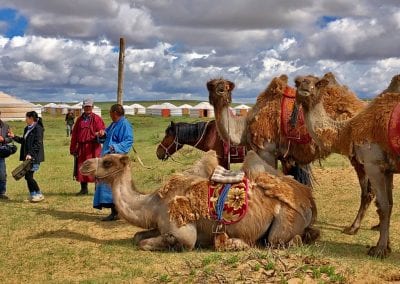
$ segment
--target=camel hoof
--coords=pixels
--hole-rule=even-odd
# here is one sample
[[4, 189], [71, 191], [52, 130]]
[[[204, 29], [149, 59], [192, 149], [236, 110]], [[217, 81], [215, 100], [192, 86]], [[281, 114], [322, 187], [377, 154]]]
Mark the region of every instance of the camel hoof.
[[342, 232], [345, 234], [349, 235], [353, 235], [357, 234], [357, 233], [359, 229], [359, 228], [350, 227], [346, 227]]
[[142, 240], [142, 236], [141, 238], [140, 234], [136, 233], [133, 238], [133, 240], [132, 240], [134, 245], [137, 246], [138, 246], [141, 240]]
[[374, 246], [369, 249], [368, 254], [369, 256], [377, 258], [381, 258], [381, 259], [385, 258], [390, 254], [391, 250], [389, 247], [384, 247]]
[[380, 224], [378, 224], [376, 225], [371, 227], [371, 230], [375, 231], [379, 231], [380, 229]]

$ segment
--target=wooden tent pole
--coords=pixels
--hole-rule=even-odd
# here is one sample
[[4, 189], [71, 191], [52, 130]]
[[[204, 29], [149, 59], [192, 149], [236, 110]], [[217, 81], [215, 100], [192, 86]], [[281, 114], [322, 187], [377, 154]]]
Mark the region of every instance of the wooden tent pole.
[[122, 105], [123, 103], [123, 90], [124, 72], [124, 68], [125, 48], [125, 39], [120, 37], [119, 61], [118, 70], [118, 80], [117, 99], [117, 103]]

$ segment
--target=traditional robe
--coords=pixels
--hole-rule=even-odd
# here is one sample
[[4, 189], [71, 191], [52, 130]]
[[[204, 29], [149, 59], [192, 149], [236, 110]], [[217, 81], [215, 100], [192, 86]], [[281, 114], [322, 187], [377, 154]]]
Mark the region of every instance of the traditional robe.
[[[105, 129], [106, 137], [101, 154], [101, 158], [102, 157], [107, 154], [114, 153], [123, 154], [127, 154], [130, 150], [133, 144], [133, 129], [130, 122], [123, 116], [116, 122], [112, 122], [110, 126]], [[111, 189], [109, 185], [104, 183], [96, 183], [96, 189], [93, 202], [93, 207], [98, 209], [102, 209], [102, 207], [110, 208], [113, 204], [112, 193]]]
[[91, 112], [89, 115], [82, 114], [77, 120], [73, 128], [72, 134], [71, 136], [70, 153], [77, 156], [77, 163], [76, 167], [77, 169], [74, 174], [75, 179], [80, 182], [94, 182], [95, 180], [93, 176], [84, 176], [80, 173], [79, 169], [84, 161], [91, 158], [95, 158], [100, 156], [101, 152], [101, 145], [97, 138], [96, 133], [105, 128], [105, 125], [101, 117]]

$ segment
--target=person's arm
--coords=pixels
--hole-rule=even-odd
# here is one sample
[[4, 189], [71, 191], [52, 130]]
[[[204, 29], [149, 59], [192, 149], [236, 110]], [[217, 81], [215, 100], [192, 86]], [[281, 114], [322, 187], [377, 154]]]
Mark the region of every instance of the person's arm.
[[12, 139], [14, 141], [21, 144], [23, 140], [23, 138], [15, 135], [14, 134], [9, 128], [8, 135], [8, 137]]
[[33, 141], [32, 145], [30, 149], [27, 149], [27, 157], [25, 158], [29, 159], [29, 155], [33, 160], [37, 159], [40, 150], [43, 146], [43, 128], [39, 126], [40, 127], [36, 126], [34, 130], [33, 130], [31, 134], [33, 134]]
[[7, 135], [4, 137], [3, 136], [4, 142], [5, 143], [7, 144], [12, 142], [12, 140], [9, 136], [10, 129], [8, 124], [5, 124], [5, 127]]
[[70, 149], [70, 154], [72, 155], [76, 155], [77, 153], [78, 143], [77, 143], [79, 127], [76, 126], [79, 126], [78, 122], [80, 121], [80, 117], [79, 117], [76, 122], [72, 130], [71, 138]]
[[123, 125], [119, 130], [118, 134], [120, 142], [118, 143], [114, 143], [110, 145], [110, 152], [118, 153], [122, 153], [125, 154], [129, 152], [133, 144], [134, 140], [133, 134], [133, 130], [130, 123], [126, 121]]

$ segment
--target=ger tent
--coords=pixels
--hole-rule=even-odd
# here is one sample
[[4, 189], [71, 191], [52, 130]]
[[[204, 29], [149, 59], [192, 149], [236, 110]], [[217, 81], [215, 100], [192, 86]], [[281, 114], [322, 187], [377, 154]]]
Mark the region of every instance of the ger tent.
[[146, 114], [146, 108], [140, 104], [135, 103], [129, 106], [134, 109], [134, 114]]
[[241, 116], [246, 116], [248, 112], [251, 107], [248, 106], [244, 104], [241, 104], [235, 107], [234, 108], [236, 112], [236, 115]]
[[9, 95], [2, 92], [0, 92], [0, 103], [1, 119], [5, 121], [15, 120], [19, 120], [21, 121], [25, 120], [26, 112], [31, 111], [36, 111], [40, 117], [41, 115], [41, 107], [27, 101]]
[[214, 109], [212, 105], [210, 103], [206, 102], [201, 102], [190, 109], [190, 117], [214, 117]]

